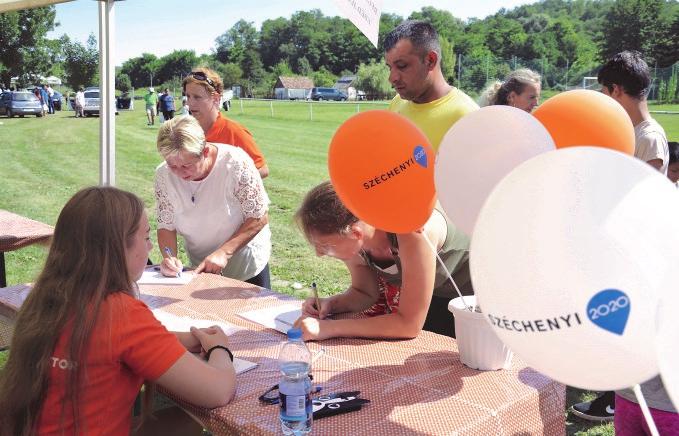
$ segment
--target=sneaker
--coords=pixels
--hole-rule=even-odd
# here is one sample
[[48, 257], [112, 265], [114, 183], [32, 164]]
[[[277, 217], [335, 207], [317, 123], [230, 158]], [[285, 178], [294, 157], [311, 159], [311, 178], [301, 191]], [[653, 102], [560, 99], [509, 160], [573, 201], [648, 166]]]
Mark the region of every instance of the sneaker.
[[615, 401], [614, 392], [610, 391], [604, 393], [592, 401], [578, 403], [573, 405], [570, 411], [576, 416], [586, 420], [600, 422], [613, 421], [615, 409]]

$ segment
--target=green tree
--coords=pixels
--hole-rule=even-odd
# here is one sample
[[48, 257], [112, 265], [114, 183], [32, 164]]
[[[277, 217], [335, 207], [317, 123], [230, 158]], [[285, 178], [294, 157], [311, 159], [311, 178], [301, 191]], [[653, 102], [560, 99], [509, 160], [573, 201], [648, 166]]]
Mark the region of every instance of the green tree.
[[258, 32], [254, 27], [252, 22], [248, 22], [242, 19], [237, 22], [228, 30], [216, 39], [215, 56], [218, 61], [225, 63], [231, 62], [239, 64], [243, 61], [248, 50], [257, 50]]
[[115, 80], [115, 88], [119, 90], [123, 93], [129, 92], [132, 88], [131, 81], [128, 75], [124, 73], [120, 73], [116, 75]]
[[152, 76], [157, 75], [156, 71], [158, 58], [155, 55], [147, 53], [143, 53], [140, 57], [131, 58], [124, 62], [121, 68], [121, 73], [124, 73], [128, 75], [134, 88], [139, 88], [149, 86], [152, 82]]
[[383, 60], [378, 62], [372, 62], [369, 64], [361, 64], [358, 69], [357, 74], [357, 78], [355, 84], [356, 89], [364, 91], [371, 99], [382, 99], [391, 96], [393, 92], [389, 79], [389, 72]]
[[46, 74], [50, 70], [51, 62], [51, 53], [47, 44], [46, 34], [54, 29], [56, 12], [54, 6], [8, 12], [0, 14], [0, 80], [5, 86], [9, 86], [11, 77], [16, 76], [27, 78]]
[[413, 19], [422, 20], [430, 22], [437, 32], [439, 36], [451, 43], [451, 46], [463, 38], [465, 30], [465, 25], [463, 21], [453, 16], [451, 12], [444, 10], [437, 9], [429, 6], [428, 7], [424, 7], [418, 12], [413, 12], [408, 19]]
[[273, 75], [277, 78], [281, 76], [293, 76], [295, 75], [287, 61], [283, 60], [281, 60], [276, 64], [272, 70]]
[[64, 67], [69, 85], [75, 89], [81, 86], [88, 86], [98, 82], [98, 63], [99, 57], [97, 40], [93, 34], [89, 35], [86, 45], [83, 45], [77, 41], [68, 43], [64, 48], [65, 58]]
[[235, 85], [240, 83], [243, 73], [241, 69], [237, 64], [233, 63], [223, 64], [223, 67], [218, 69], [218, 73], [219, 72], [223, 80], [225, 88], [229, 88]]
[[311, 77], [312, 77], [315, 86], [320, 87], [332, 87], [337, 80], [337, 76], [322, 66], [318, 71], [312, 73]]
[[674, 17], [670, 8], [670, 4], [663, 0], [617, 0], [606, 16], [607, 26], [603, 33], [601, 55], [606, 60], [622, 50], [639, 50], [651, 63], [655, 63], [665, 50], [666, 44], [674, 38], [670, 33]]
[[313, 71], [309, 62], [306, 58], [307, 57], [302, 57], [298, 59], [297, 66], [297, 73], [303, 76], [310, 76], [313, 72]]
[[193, 50], [176, 50], [156, 61], [156, 73], [153, 80], [158, 83], [162, 83], [174, 80], [180, 79], [187, 75], [198, 62], [198, 58]]
[[281, 46], [290, 40], [290, 22], [285, 18], [281, 17], [273, 20], [265, 20], [262, 24], [259, 41], [259, 49], [263, 66], [268, 69], [274, 66], [282, 59], [289, 59], [294, 50], [290, 50], [288, 54], [281, 52]]

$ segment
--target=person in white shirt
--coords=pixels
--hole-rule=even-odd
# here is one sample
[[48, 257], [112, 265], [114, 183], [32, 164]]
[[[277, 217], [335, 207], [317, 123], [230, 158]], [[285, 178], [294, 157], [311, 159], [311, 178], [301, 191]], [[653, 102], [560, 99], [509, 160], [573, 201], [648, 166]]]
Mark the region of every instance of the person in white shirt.
[[167, 121], [160, 127], [157, 142], [157, 150], [166, 161], [156, 168], [155, 189], [158, 228], [157, 233], [158, 243], [164, 258], [161, 264], [161, 274], [171, 276], [181, 272], [183, 265], [177, 257], [177, 233], [183, 237], [188, 255], [197, 272], [214, 273], [241, 280], [270, 289], [270, 282], [268, 262], [271, 254], [271, 235], [268, 223], [268, 208], [269, 200], [259, 173], [250, 157], [240, 148], [230, 145], [206, 142], [204, 132], [195, 117], [183, 116]]
[[669, 162], [669, 153], [666, 135], [663, 128], [651, 117], [647, 103], [647, 94], [650, 88], [651, 78], [648, 66], [638, 51], [624, 51], [612, 57], [602, 68], [598, 74], [598, 81], [602, 86], [601, 91], [621, 104], [631, 119], [635, 133], [635, 157], [645, 161], [666, 176]]
[[[602, 85], [601, 92], [613, 98], [625, 109], [634, 127], [635, 137], [635, 157], [647, 163], [667, 177], [670, 159], [668, 143], [664, 129], [651, 117], [647, 103], [647, 96], [651, 82], [650, 70], [639, 51], [622, 51], [608, 60], [598, 73], [598, 82]], [[616, 433], [625, 434], [636, 434], [634, 430], [630, 430], [629, 425], [633, 420], [629, 418], [629, 411], [634, 407], [642, 416], [631, 388], [614, 392], [605, 392], [593, 400], [574, 404], [570, 410], [578, 417], [594, 421], [614, 421]], [[668, 398], [660, 379], [656, 378], [640, 385], [651, 410], [656, 409], [672, 413], [677, 413]], [[621, 415], [615, 411], [619, 402], [627, 410]]]

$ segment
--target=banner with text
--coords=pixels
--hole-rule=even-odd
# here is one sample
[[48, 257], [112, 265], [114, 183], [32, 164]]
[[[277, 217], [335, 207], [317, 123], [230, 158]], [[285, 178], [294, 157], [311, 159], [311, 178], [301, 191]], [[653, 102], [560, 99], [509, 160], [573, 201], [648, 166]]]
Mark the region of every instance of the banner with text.
[[379, 26], [382, 6], [382, 0], [334, 0], [334, 2], [342, 12], [371, 42], [377, 49], [378, 41]]

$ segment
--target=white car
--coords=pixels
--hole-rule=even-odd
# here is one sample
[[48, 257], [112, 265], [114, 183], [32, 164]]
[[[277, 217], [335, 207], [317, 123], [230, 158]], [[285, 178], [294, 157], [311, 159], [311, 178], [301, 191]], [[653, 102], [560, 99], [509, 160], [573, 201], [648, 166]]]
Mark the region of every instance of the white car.
[[[97, 88], [89, 88], [83, 92], [85, 99], [84, 112], [85, 116], [96, 115], [100, 115], [100, 90]], [[113, 106], [116, 115], [118, 115], [118, 111], [116, 107], [116, 103], [114, 99], [111, 103]]]

